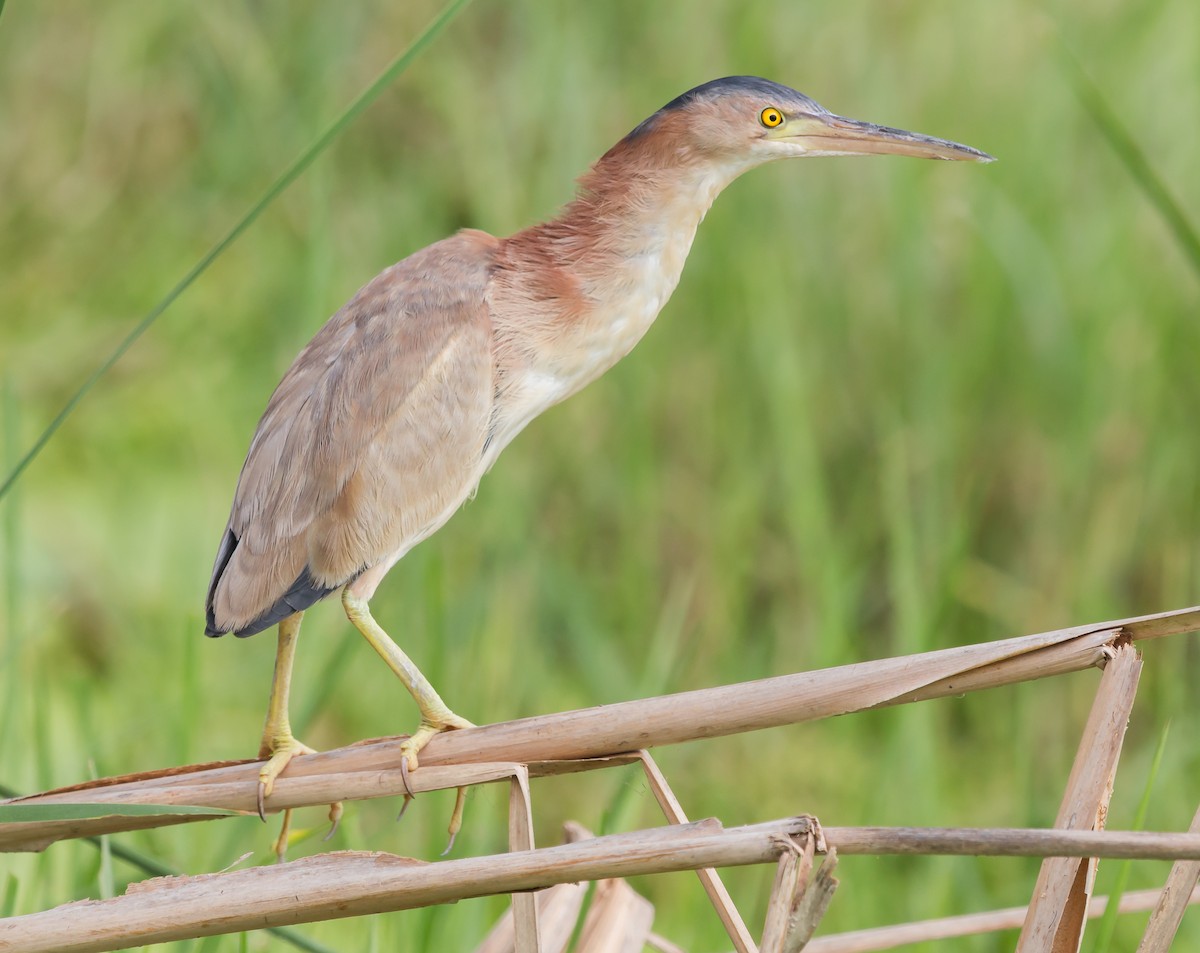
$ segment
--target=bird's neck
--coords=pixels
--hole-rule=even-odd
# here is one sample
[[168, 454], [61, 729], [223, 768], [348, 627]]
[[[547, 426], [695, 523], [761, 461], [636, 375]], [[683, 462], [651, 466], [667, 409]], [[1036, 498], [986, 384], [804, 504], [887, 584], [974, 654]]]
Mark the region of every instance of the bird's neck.
[[489, 292], [501, 409], [492, 446], [493, 455], [537, 414], [581, 389], [624, 357], [645, 334], [676, 286], [699, 224], [719, 191], [740, 172], [698, 162], [634, 162], [617, 146], [581, 180], [579, 195], [552, 221], [527, 229], [501, 242]]
[[619, 146], [603, 157], [581, 181], [579, 194], [549, 226], [549, 231], [570, 239], [560, 244], [562, 266], [580, 277], [594, 302], [616, 304], [630, 291], [657, 295], [660, 309], [677, 284], [698, 227], [717, 195], [741, 171], [685, 156], [672, 163], [656, 155], [648, 159], [630, 158], [631, 148]]
[[743, 170], [695, 157], [655, 155], [626, 140], [605, 155], [581, 180], [578, 196], [552, 221], [521, 231], [504, 242], [509, 296], [533, 305], [541, 324], [550, 326], [562, 349], [584, 348], [595, 362], [596, 377], [628, 352], [647, 330], [676, 287], [699, 224], [721, 190]]

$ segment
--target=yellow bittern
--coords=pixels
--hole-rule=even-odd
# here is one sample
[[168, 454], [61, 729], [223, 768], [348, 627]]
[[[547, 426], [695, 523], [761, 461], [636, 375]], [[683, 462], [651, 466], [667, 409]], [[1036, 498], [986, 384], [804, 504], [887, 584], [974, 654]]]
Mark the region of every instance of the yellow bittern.
[[370, 281], [326, 323], [295, 360], [275, 390], [252, 440], [217, 554], [206, 605], [207, 634], [248, 636], [279, 623], [276, 665], [260, 755], [259, 805], [293, 756], [312, 751], [293, 737], [288, 718], [289, 682], [302, 613], [338, 588], [348, 618], [400, 678], [420, 708], [420, 727], [402, 746], [407, 770], [415, 770], [419, 751], [438, 731], [471, 726], [449, 708], [412, 661], [374, 620], [367, 605], [387, 571], [414, 546], [441, 527], [470, 495], [504, 448], [533, 418], [596, 379], [630, 351], [646, 332], [675, 288], [700, 221], [720, 191], [742, 172], [774, 159], [829, 155], [893, 154], [936, 159], [990, 161], [986, 154], [958, 143], [835, 116], [800, 92], [764, 79], [741, 76], [707, 82], [666, 104], [615, 145], [582, 177], [577, 196], [556, 218], [502, 239], [468, 229], [408, 256]]

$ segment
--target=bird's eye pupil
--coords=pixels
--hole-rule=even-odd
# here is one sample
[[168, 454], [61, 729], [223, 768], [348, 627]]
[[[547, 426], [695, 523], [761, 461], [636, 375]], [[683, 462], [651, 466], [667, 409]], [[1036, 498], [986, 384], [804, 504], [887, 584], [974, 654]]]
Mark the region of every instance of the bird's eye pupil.
[[782, 120], [782, 115], [776, 108], [765, 108], [760, 115], [760, 120], [765, 127], [772, 128], [781, 124]]

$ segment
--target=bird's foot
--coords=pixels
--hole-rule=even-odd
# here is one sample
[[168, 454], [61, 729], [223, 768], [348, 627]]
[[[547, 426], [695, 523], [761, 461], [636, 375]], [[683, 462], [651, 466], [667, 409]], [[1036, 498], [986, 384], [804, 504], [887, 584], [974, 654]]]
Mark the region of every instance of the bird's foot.
[[400, 752], [407, 772], [415, 771], [418, 767], [418, 754], [436, 735], [444, 731], [476, 727], [473, 723], [459, 716], [443, 705], [439, 710], [422, 712], [422, 720], [418, 730], [400, 744]]
[[[406, 790], [404, 802], [397, 819], [401, 819], [415, 795], [410, 786], [408, 776], [418, 768], [418, 754], [434, 736], [444, 731], [475, 727], [473, 723], [461, 717], [442, 705], [438, 710], [423, 712], [421, 725], [416, 732], [401, 744], [401, 774]], [[459, 788], [448, 829], [449, 840], [443, 856], [449, 853], [461, 828], [465, 802], [466, 788]]]
[[[257, 807], [260, 818], [266, 821], [265, 802], [271, 794], [276, 780], [295, 756], [300, 755], [316, 754], [315, 750], [297, 740], [289, 732], [264, 741], [258, 756], [267, 759], [260, 769], [257, 796]], [[280, 833], [274, 844], [274, 852], [278, 862], [284, 859], [290, 832], [291, 809], [285, 810]], [[329, 818], [331, 825], [323, 840], [329, 840], [337, 830], [343, 811], [341, 802], [330, 803]]]
[[258, 756], [267, 760], [260, 768], [257, 798], [257, 807], [260, 818], [265, 821], [265, 801], [271, 794], [276, 780], [295, 756], [299, 755], [316, 754], [315, 750], [300, 742], [288, 733], [269, 739], [265, 739]]

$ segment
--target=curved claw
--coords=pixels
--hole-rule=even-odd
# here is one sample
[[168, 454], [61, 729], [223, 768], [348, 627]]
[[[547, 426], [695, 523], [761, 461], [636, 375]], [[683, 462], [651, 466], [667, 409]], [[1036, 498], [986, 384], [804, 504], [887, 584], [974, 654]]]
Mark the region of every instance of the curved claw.
[[257, 812], [262, 822], [266, 823], [265, 807], [266, 787], [266, 783], [260, 778], [257, 789]]
[[[412, 789], [409, 779], [409, 774], [410, 770], [408, 762], [408, 757], [406, 753], [401, 759], [400, 764], [400, 769], [402, 782], [405, 789], [405, 800], [406, 804], [416, 796]], [[415, 753], [413, 757], [415, 761]]]
[[408, 758], [405, 756], [401, 758], [400, 765], [401, 778], [405, 789], [402, 806], [396, 817], [397, 824], [403, 818], [410, 804], [416, 796], [411, 787], [409, 779], [409, 775]]

